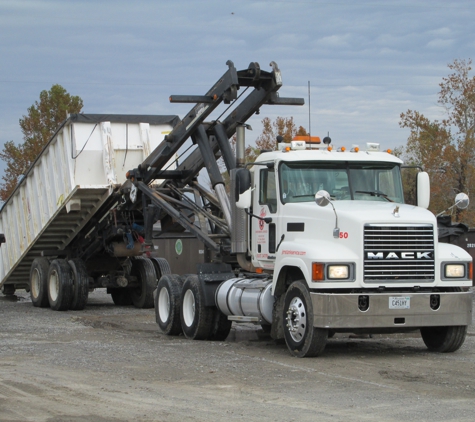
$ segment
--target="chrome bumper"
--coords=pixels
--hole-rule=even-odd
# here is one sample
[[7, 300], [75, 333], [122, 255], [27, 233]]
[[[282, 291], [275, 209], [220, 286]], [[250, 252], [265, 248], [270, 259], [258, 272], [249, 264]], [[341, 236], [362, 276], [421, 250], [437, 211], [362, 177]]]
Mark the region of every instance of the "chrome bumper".
[[[362, 294], [336, 294], [310, 293], [313, 306], [315, 327], [335, 329], [346, 328], [414, 328], [430, 326], [462, 326], [472, 324], [472, 303], [473, 291], [468, 292], [440, 293], [384, 293]], [[410, 309], [389, 309], [389, 297], [410, 297]], [[369, 297], [369, 306], [367, 310], [363, 311], [359, 309], [358, 304], [359, 297], [363, 295]], [[430, 298], [432, 294], [440, 295], [440, 307], [436, 310], [431, 309]]]

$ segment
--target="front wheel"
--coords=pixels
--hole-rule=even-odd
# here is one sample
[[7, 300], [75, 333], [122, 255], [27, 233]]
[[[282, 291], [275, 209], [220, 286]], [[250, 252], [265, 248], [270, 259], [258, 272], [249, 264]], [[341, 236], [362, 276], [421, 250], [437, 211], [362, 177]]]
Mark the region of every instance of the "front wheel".
[[444, 327], [425, 327], [420, 330], [423, 341], [429, 350], [442, 353], [447, 353], [454, 352], [462, 346], [465, 340], [467, 332], [467, 326], [448, 326]]
[[304, 281], [295, 281], [289, 287], [285, 295], [284, 304], [283, 326], [285, 340], [288, 348], [291, 354], [297, 357], [314, 357], [320, 355], [325, 348], [328, 336], [328, 329], [313, 327], [313, 307], [308, 289]]

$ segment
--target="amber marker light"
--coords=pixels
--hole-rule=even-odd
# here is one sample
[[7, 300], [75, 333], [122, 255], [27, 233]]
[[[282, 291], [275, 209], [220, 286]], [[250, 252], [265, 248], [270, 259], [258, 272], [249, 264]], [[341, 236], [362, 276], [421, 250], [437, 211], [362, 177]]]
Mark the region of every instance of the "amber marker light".
[[340, 152], [342, 152], [346, 151], [346, 148], [345, 147], [341, 147], [337, 150]]
[[392, 153], [392, 150], [391, 149], [387, 149], [386, 152], [390, 154]]
[[473, 262], [470, 262], [468, 265], [468, 276], [470, 280], [471, 278], [472, 282], [472, 286], [474, 285], [473, 281]]
[[332, 151], [333, 148], [330, 146], [328, 146], [327, 149], [327, 151]]
[[312, 262], [312, 280], [315, 281], [323, 281], [325, 277], [324, 276], [324, 264], [322, 263], [318, 263], [314, 262], [313, 264]]
[[258, 274], [262, 274], [263, 273], [263, 269], [261, 268], [256, 268], [256, 273]]

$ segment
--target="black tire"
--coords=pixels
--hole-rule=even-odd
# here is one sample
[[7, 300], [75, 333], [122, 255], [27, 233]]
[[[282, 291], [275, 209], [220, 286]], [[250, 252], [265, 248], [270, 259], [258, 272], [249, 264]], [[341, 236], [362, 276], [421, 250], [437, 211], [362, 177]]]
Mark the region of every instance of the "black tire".
[[204, 340], [209, 338], [212, 332], [214, 320], [213, 319], [214, 315], [213, 308], [204, 306], [204, 294], [197, 275], [191, 275], [186, 278], [183, 286], [181, 298], [181, 309], [180, 316], [182, 329], [186, 338], [197, 340]]
[[313, 327], [313, 308], [309, 292], [307, 287], [305, 281], [295, 281], [290, 286], [285, 294], [283, 316], [283, 325], [285, 341], [290, 352], [293, 356], [300, 357], [314, 357], [320, 355], [323, 351], [326, 345], [328, 337], [328, 330], [319, 328]]
[[70, 309], [73, 310], [83, 310], [87, 304], [89, 288], [89, 280], [86, 268], [84, 262], [80, 259], [73, 259], [68, 262], [71, 268], [73, 277], [73, 297]]
[[3, 286], [2, 284], [1, 290], [2, 294], [6, 296], [13, 296], [16, 290], [14, 285], [10, 284], [4, 284]]
[[51, 262], [48, 273], [48, 298], [51, 309], [58, 311], [64, 311], [69, 309], [71, 305], [73, 297], [73, 277], [71, 268], [66, 260], [62, 259], [56, 259]]
[[180, 316], [181, 306], [181, 296], [183, 285], [183, 280], [177, 275], [164, 275], [160, 278], [154, 298], [156, 321], [162, 332], [168, 335], [178, 335], [182, 332]]
[[445, 327], [425, 327], [420, 329], [422, 338], [425, 344], [429, 350], [442, 353], [449, 353], [454, 352], [462, 346], [465, 340], [467, 332], [467, 326], [447, 326]]
[[44, 308], [49, 307], [48, 292], [48, 274], [50, 263], [46, 258], [35, 258], [31, 266], [30, 273], [29, 281], [30, 287], [30, 295], [33, 306], [38, 307]]
[[153, 293], [157, 286], [157, 279], [155, 269], [150, 259], [144, 258], [137, 258], [133, 261], [132, 266], [131, 275], [136, 276], [139, 282], [139, 286], [130, 290], [132, 302], [135, 307], [140, 309], [153, 308], [154, 304], [154, 300]]
[[232, 324], [232, 321], [228, 320], [227, 315], [223, 314], [217, 307], [212, 310], [213, 314], [213, 323], [208, 340], [215, 341], [224, 341], [228, 336], [230, 332]]
[[131, 291], [130, 289], [120, 288], [112, 288], [110, 289], [109, 290], [110, 294], [113, 301], [116, 306], [129, 306], [133, 304], [131, 295]]
[[157, 280], [161, 280], [160, 279], [163, 275], [167, 275], [171, 274], [171, 270], [169, 264], [167, 260], [163, 258], [155, 258], [153, 257], [149, 259], [152, 263], [155, 269]]

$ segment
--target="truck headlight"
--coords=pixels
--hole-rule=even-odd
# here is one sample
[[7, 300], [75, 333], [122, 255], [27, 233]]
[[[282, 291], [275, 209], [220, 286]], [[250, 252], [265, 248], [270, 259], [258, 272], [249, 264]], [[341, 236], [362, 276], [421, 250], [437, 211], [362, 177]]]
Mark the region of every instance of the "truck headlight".
[[465, 270], [465, 265], [463, 264], [448, 264], [446, 265], [445, 266], [445, 277], [448, 278], [464, 278], [466, 277]]
[[329, 265], [328, 268], [328, 278], [331, 279], [348, 279], [349, 277], [349, 266], [347, 265]]

